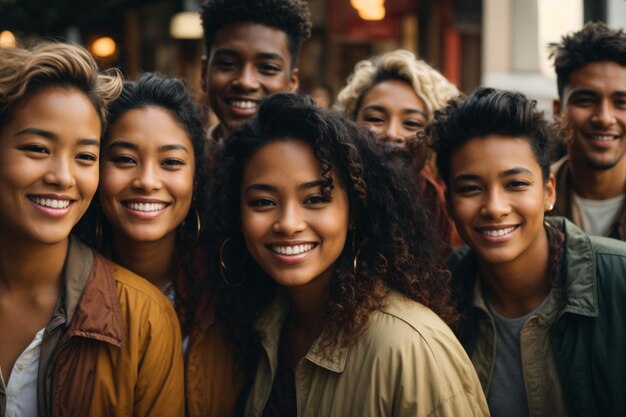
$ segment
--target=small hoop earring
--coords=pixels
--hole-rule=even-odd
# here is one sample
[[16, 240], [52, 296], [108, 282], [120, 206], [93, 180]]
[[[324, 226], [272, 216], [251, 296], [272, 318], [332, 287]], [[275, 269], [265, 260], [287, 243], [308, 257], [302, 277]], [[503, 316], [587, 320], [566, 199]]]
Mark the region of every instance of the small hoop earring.
[[220, 273], [221, 277], [226, 284], [227, 285], [234, 288], [240, 287], [245, 281], [245, 277], [242, 278], [240, 282], [234, 284], [228, 280], [227, 275], [229, 269], [226, 264], [224, 260], [224, 253], [227, 243], [231, 240], [231, 236], [228, 236], [223, 242], [220, 247], [220, 256], [219, 261]]
[[356, 227], [352, 232], [352, 252], [354, 253], [353, 264], [353, 272], [356, 277], [357, 275], [357, 270], [359, 257], [361, 249], [361, 247], [360, 246], [357, 250], [356, 245]]

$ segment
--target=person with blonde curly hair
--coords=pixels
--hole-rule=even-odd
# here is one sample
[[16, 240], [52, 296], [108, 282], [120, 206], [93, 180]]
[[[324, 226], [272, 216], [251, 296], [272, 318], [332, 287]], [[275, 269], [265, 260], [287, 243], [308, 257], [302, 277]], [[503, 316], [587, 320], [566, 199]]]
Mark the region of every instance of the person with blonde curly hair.
[[69, 234], [86, 211], [96, 191], [99, 179], [100, 139], [107, 116], [107, 106], [123, 91], [120, 72], [100, 73], [95, 61], [83, 47], [47, 42], [24, 48], [0, 49], [0, 197], [3, 202], [0, 208], [0, 394], [0, 415], [28, 417], [45, 416], [182, 416], [184, 412], [183, 378], [181, 337], [176, 315], [167, 298], [148, 282], [101, 256]]
[[420, 134], [425, 126], [432, 120], [436, 111], [445, 107], [448, 100], [459, 95], [458, 89], [436, 70], [408, 50], [396, 50], [357, 63], [353, 72], [348, 78], [347, 85], [339, 92], [334, 108], [361, 125], [375, 132], [379, 140], [385, 144], [388, 156], [409, 166], [420, 184], [423, 198], [428, 202], [436, 219], [442, 239], [453, 248], [461, 246], [462, 242], [447, 214], [445, 202], [445, 185], [437, 175], [433, 157], [428, 150]]

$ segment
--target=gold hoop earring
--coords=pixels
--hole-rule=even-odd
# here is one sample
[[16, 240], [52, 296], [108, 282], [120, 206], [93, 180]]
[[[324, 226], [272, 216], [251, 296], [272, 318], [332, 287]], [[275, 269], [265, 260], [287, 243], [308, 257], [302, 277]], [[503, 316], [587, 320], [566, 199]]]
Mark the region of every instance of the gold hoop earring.
[[195, 205], [191, 206], [193, 207], [195, 214], [196, 224], [196, 228], [194, 238], [191, 243], [190, 246], [194, 246], [199, 240], [201, 234], [201, 230], [202, 226], [200, 217], [199, 212], [196, 206]]
[[352, 253], [354, 254], [353, 263], [353, 272], [355, 276], [357, 276], [357, 272], [358, 262], [361, 248], [360, 246], [357, 250], [356, 245], [356, 227], [352, 232]]
[[245, 281], [245, 277], [242, 278], [240, 282], [234, 284], [228, 280], [227, 275], [229, 269], [226, 264], [224, 260], [224, 251], [227, 244], [231, 239], [231, 236], [228, 236], [223, 242], [220, 247], [219, 260], [220, 273], [221, 277], [226, 284], [227, 285], [234, 288], [240, 287]]

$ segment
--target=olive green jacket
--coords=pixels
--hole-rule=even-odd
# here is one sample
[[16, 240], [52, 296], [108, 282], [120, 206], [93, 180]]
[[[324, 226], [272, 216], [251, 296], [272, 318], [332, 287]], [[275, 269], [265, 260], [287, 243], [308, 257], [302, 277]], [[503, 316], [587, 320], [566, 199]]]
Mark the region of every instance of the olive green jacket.
[[[554, 401], [565, 401], [569, 416], [592, 417], [611, 417], [626, 416], [626, 243], [602, 237], [589, 237], [574, 224], [561, 217], [547, 217], [547, 221], [565, 234], [562, 279], [556, 289], [560, 291], [558, 311], [549, 331], [549, 336], [557, 377], [546, 370], [545, 378], [558, 377], [563, 397]], [[488, 315], [474, 305], [475, 279], [479, 275], [477, 260], [473, 252], [466, 247], [453, 254], [450, 258], [454, 292], [464, 319], [459, 335], [461, 342], [476, 365], [484, 387], [488, 387], [490, 372], [486, 371], [491, 365], [487, 354], [482, 363], [477, 363], [473, 355], [480, 339], [490, 337], [484, 330], [490, 327]], [[523, 366], [532, 367], [534, 362], [530, 361]], [[529, 405], [534, 400], [529, 397]]]
[[[460, 416], [467, 417], [488, 415], [486, 402], [471, 362], [447, 325], [426, 307], [392, 291], [388, 296], [387, 307], [371, 313], [367, 329], [351, 347], [336, 346], [323, 352], [319, 350], [319, 340], [315, 342], [307, 354], [296, 367], [297, 416], [302, 417], [349, 417]], [[270, 394], [277, 368], [280, 331], [287, 312], [286, 299], [279, 297], [257, 324], [263, 348], [254, 383], [247, 401], [245, 416], [260, 417]]]

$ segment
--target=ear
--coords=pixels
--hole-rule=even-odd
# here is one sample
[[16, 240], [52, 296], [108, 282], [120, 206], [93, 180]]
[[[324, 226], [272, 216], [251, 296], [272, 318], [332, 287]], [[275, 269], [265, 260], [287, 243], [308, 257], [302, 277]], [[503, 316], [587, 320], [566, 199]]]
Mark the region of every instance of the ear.
[[208, 57], [204, 54], [201, 59], [201, 86], [202, 90], [204, 93], [208, 93], [207, 77], [208, 61]]
[[291, 92], [295, 92], [298, 90], [299, 86], [299, 70], [298, 68], [294, 68], [291, 72], [290, 76], [289, 85], [289, 91]]
[[556, 201], [556, 180], [554, 174], [550, 173], [550, 175], [544, 186], [544, 195], [546, 210], [544, 211], [551, 211], [546, 209], [548, 207], [553, 207]]
[[561, 104], [559, 99], [554, 99], [552, 103], [553, 118], [558, 121], [560, 117], [561, 111]]

